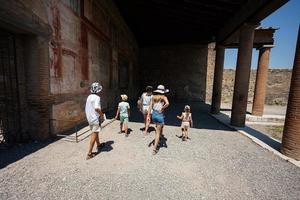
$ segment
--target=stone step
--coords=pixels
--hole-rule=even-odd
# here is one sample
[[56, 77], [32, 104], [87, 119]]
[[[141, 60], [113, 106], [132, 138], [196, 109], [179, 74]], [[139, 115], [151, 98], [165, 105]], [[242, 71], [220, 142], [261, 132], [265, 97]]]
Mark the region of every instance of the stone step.
[[255, 116], [248, 114], [246, 116], [246, 121], [249, 122], [265, 122], [280, 123], [284, 123], [285, 119], [285, 116], [283, 115], [263, 115], [262, 117], [260, 116]]

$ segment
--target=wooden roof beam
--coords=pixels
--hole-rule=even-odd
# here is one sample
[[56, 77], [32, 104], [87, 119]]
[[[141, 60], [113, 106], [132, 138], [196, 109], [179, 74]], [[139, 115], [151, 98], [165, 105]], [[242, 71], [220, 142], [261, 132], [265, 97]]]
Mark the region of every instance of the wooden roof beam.
[[251, 23], [257, 23], [257, 24], [266, 17], [286, 3], [289, 0], [252, 0], [250, 1], [249, 1], [240, 9], [238, 13], [231, 18], [219, 31], [216, 38], [217, 42], [223, 42], [232, 34], [239, 29], [242, 24], [246, 22]]

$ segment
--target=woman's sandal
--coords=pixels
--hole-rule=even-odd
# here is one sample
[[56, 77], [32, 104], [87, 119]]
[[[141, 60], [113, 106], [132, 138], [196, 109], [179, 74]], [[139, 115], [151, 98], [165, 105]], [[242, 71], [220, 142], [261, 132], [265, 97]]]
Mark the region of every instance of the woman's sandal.
[[152, 152], [152, 155], [156, 155], [158, 151], [159, 150], [154, 149]]
[[87, 155], [86, 160], [88, 160], [94, 157], [95, 155], [95, 153], [92, 153]]

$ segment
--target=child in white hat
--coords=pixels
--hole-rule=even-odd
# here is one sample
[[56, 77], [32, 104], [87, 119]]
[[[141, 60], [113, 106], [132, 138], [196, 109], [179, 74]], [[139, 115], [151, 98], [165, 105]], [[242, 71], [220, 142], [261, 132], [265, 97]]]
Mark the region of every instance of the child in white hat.
[[186, 105], [184, 108], [184, 112], [180, 115], [182, 116], [177, 116], [178, 119], [182, 120], [181, 128], [182, 132], [182, 140], [185, 141], [188, 139], [189, 139], [188, 134], [188, 129], [193, 126], [193, 123], [191, 110], [189, 105]]
[[130, 113], [130, 106], [128, 102], [127, 103], [128, 98], [126, 94], [122, 94], [121, 96], [122, 102], [121, 101], [118, 105], [118, 109], [116, 114], [115, 119], [117, 119], [119, 114], [120, 114], [120, 133], [122, 133], [122, 130], [125, 130], [125, 136], [128, 137], [128, 125]]

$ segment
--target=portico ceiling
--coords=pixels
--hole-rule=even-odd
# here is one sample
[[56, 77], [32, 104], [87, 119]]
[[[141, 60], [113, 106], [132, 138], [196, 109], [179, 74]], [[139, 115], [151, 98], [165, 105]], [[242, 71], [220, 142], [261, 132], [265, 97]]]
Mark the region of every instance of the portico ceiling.
[[126, 22], [135, 35], [140, 45], [142, 46], [162, 44], [185, 43], [206, 43], [215, 40], [225, 40], [228, 36], [234, 32], [245, 22], [259, 23], [261, 20], [287, 2], [289, 0], [114, 0]]

